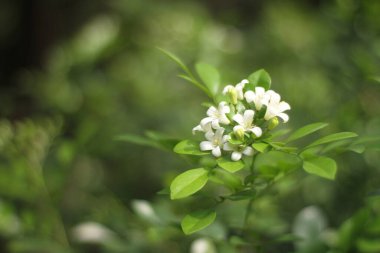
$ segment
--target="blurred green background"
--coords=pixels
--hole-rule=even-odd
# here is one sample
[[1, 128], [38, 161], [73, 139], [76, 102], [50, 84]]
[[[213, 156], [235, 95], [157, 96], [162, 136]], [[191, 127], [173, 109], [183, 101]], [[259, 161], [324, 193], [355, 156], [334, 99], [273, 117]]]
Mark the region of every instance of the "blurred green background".
[[[180, 69], [155, 47], [160, 47], [175, 53], [191, 67], [199, 60], [217, 66], [222, 74], [224, 85], [237, 83], [256, 69], [265, 68], [272, 76], [273, 86], [292, 107], [288, 127], [293, 128], [317, 121], [331, 122], [322, 135], [338, 131], [353, 131], [362, 136], [377, 137], [380, 132], [380, 1], [372, 0], [251, 0], [82, 0], [43, 0], [29, 1], [2, 0], [0, 7], [0, 252], [67, 252], [68, 246], [75, 252], [364, 252], [380, 252], [380, 204], [378, 198], [380, 187], [379, 144], [374, 144], [362, 154], [349, 153], [336, 156], [339, 166], [337, 180], [333, 182], [306, 175], [301, 171], [277, 186], [275, 193], [256, 203], [252, 227], [256, 229], [261, 251], [234, 242], [234, 232], [227, 228], [242, 216], [236, 209], [227, 211], [209, 230], [187, 237], [183, 236], [178, 225], [187, 203], [172, 202], [156, 193], [167, 186], [173, 177], [189, 167], [172, 153], [113, 140], [115, 136], [125, 133], [142, 134], [149, 129], [154, 137], [159, 131], [174, 139], [190, 137], [192, 127], [198, 124], [206, 108], [199, 105], [208, 99], [196, 89], [176, 76]], [[303, 242], [289, 240], [283, 236], [293, 232], [307, 236]], [[207, 246], [207, 251], [196, 251], [197, 242]]]

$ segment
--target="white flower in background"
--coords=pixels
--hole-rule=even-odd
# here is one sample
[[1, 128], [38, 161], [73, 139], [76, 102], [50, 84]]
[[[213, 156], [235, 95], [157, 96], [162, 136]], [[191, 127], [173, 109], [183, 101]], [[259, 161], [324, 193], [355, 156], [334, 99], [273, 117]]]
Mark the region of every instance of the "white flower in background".
[[103, 225], [99, 223], [93, 222], [89, 221], [91, 222], [85, 222], [81, 223], [73, 228], [72, 231], [72, 235], [74, 240], [79, 242], [86, 243], [103, 243], [112, 240], [114, 235], [114, 232], [113, 232]]
[[190, 253], [216, 253], [217, 251], [213, 243], [208, 239], [204, 238], [200, 238], [192, 242], [191, 246]]
[[253, 156], [254, 152], [253, 148], [249, 147], [243, 147], [239, 145], [234, 145], [228, 142], [227, 142], [223, 145], [223, 149], [226, 151], [233, 151], [231, 157], [231, 158], [233, 161], [237, 161], [241, 159], [243, 154], [247, 156]]
[[271, 90], [270, 89], [267, 93], [270, 97], [267, 107], [266, 114], [265, 112], [264, 118], [265, 120], [269, 120], [275, 117], [279, 117], [285, 122], [289, 121], [289, 116], [285, 113], [283, 112], [290, 109], [290, 105], [287, 102], [281, 101], [280, 102], [281, 98], [279, 94]]
[[221, 147], [222, 149], [224, 143], [228, 140], [229, 136], [227, 135], [223, 136], [224, 130], [226, 129], [222, 128], [218, 128], [214, 134], [211, 130], [211, 132], [206, 133], [205, 138], [206, 136], [207, 141], [202, 141], [200, 144], [200, 149], [203, 151], [207, 151], [211, 150], [213, 155], [216, 157], [220, 157], [221, 155]]
[[241, 114], [237, 114], [233, 116], [233, 120], [238, 123], [233, 129], [233, 130], [236, 135], [236, 136], [241, 138], [243, 137], [245, 132], [251, 132], [257, 136], [258, 137], [262, 136], [262, 131], [260, 127], [253, 125], [253, 121], [255, 112], [252, 110], [246, 110], [243, 115]]
[[270, 94], [268, 94], [263, 87], [255, 87], [255, 91], [247, 91], [244, 95], [248, 103], [254, 103], [256, 110], [260, 110], [261, 109], [263, 105], [268, 105], [268, 103], [270, 98]]
[[219, 103], [218, 108], [211, 106], [207, 111], [207, 113], [208, 117], [207, 117], [202, 120], [204, 125], [211, 123], [211, 125], [214, 129], [218, 129], [220, 127], [219, 123], [224, 124], [226, 125], [230, 123], [230, 121], [225, 114], [230, 113], [230, 108], [227, 103], [223, 101]]

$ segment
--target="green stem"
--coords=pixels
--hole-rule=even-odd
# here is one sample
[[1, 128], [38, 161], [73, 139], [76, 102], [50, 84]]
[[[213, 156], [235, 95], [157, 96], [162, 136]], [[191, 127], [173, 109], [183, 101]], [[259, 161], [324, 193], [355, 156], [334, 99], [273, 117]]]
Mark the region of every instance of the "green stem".
[[243, 227], [243, 231], [247, 229], [248, 227], [248, 222], [250, 214], [252, 210], [253, 199], [250, 199], [247, 205], [245, 214], [244, 218]]

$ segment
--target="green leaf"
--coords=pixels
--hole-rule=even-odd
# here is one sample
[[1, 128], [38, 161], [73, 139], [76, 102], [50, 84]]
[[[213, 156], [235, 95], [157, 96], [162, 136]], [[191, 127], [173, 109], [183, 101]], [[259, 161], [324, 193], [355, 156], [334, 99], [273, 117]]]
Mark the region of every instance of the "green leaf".
[[334, 160], [330, 158], [321, 156], [317, 156], [317, 157], [310, 158], [306, 160], [304, 160], [303, 164], [303, 168], [306, 172], [328, 179], [332, 180], [336, 178], [335, 177], [337, 170], [337, 166], [335, 160]]
[[232, 173], [234, 173], [244, 168], [245, 165], [243, 161], [239, 160], [240, 161], [232, 161], [226, 158], [221, 158], [217, 160], [217, 162], [218, 166]]
[[184, 71], [185, 72], [190, 75], [191, 75], [191, 73], [188, 68], [177, 56], [170, 52], [158, 47], [157, 49], [158, 49], [171, 59], [179, 65]]
[[253, 143], [252, 146], [253, 148], [261, 153], [262, 153], [268, 148], [269, 144], [261, 142], [255, 142], [257, 143]]
[[138, 135], [128, 134], [123, 134], [125, 135], [116, 136], [114, 139], [114, 140], [119, 141], [123, 141], [139, 145], [152, 147], [157, 148], [161, 148], [156, 142], [144, 137]]
[[339, 132], [341, 133], [337, 133], [329, 135], [328, 135], [317, 140], [310, 144], [306, 147], [303, 149], [307, 149], [313, 147], [331, 142], [332, 142], [345, 139], [357, 137], [358, 136], [356, 133], [350, 132]]
[[247, 190], [241, 191], [225, 197], [227, 199], [235, 201], [243, 200], [247, 199], [251, 199], [255, 197], [256, 195], [256, 190], [252, 189]]
[[211, 172], [209, 176], [209, 180], [215, 183], [223, 185], [234, 191], [238, 190], [242, 188], [242, 183], [240, 177], [227, 171], [223, 169], [218, 168], [214, 168]]
[[254, 162], [254, 168], [260, 172], [263, 176], [274, 178], [279, 174], [283, 172], [287, 172], [294, 169], [301, 167], [302, 163], [301, 159], [298, 156], [291, 154], [279, 151], [269, 151], [269, 152], [258, 154]]
[[199, 143], [194, 141], [188, 140], [184, 140], [180, 142], [174, 147], [173, 151], [178, 154], [195, 155], [207, 155], [208, 153], [200, 150]]
[[216, 212], [213, 210], [201, 210], [192, 213], [185, 216], [181, 223], [181, 225], [183, 232], [187, 235], [188, 235], [203, 229], [210, 225], [215, 220], [216, 216]]
[[172, 182], [170, 186], [170, 193], [171, 199], [177, 199], [184, 198], [193, 194], [198, 191], [204, 187], [208, 180], [208, 171], [203, 168], [195, 168], [197, 169], [192, 169], [185, 172], [177, 176]]
[[220, 81], [220, 75], [217, 69], [214, 67], [208, 64], [204, 63], [197, 63], [195, 67], [198, 74], [201, 79], [205, 84], [208, 89], [214, 97], [217, 93], [219, 89]]
[[327, 126], [329, 124], [325, 123], [319, 122], [317, 123], [313, 123], [300, 128], [294, 132], [287, 138], [287, 142], [290, 142], [301, 138], [305, 136], [313, 133]]
[[271, 85], [271, 80], [270, 75], [263, 69], [261, 69], [253, 73], [248, 77], [249, 83], [251, 85], [253, 85], [254, 86], [249, 88], [255, 88], [253, 87], [259, 86], [263, 87], [267, 90], [269, 90]]

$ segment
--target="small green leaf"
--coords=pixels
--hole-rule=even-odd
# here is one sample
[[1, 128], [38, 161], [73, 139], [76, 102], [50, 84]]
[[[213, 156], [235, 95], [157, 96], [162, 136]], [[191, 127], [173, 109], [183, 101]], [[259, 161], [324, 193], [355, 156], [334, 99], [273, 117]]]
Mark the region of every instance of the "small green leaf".
[[313, 133], [327, 126], [329, 124], [325, 123], [320, 122], [316, 123], [310, 124], [300, 128], [294, 132], [288, 137], [287, 142], [290, 142], [301, 138], [305, 136]]
[[263, 87], [267, 90], [269, 90], [271, 85], [271, 80], [270, 75], [263, 69], [261, 69], [253, 73], [248, 77], [249, 83], [251, 85], [253, 85], [254, 86], [249, 88], [255, 88], [253, 87], [259, 86]]
[[225, 197], [225, 198], [230, 200], [237, 201], [247, 199], [251, 199], [255, 197], [256, 195], [256, 190], [252, 189], [247, 190], [241, 191]]
[[217, 69], [214, 67], [208, 64], [204, 63], [197, 63], [195, 67], [197, 72], [199, 76], [214, 97], [217, 93], [219, 89], [220, 81], [220, 75]]
[[188, 235], [203, 229], [210, 225], [215, 220], [216, 216], [216, 212], [213, 210], [200, 210], [202, 211], [197, 211], [192, 213], [185, 216], [181, 223], [181, 225], [183, 232], [187, 235]]
[[208, 180], [208, 171], [203, 168], [195, 168], [197, 169], [192, 169], [185, 172], [177, 176], [172, 182], [170, 186], [170, 193], [171, 199], [177, 199], [184, 198], [193, 194], [198, 191], [204, 187]]
[[309, 173], [312, 174], [328, 179], [332, 180], [336, 178], [335, 177], [337, 170], [337, 166], [335, 160], [334, 160], [330, 158], [321, 156], [317, 156], [317, 157], [310, 158], [306, 160], [304, 160], [303, 165], [304, 170]]
[[217, 162], [218, 166], [232, 173], [234, 173], [244, 168], [245, 165], [243, 161], [239, 160], [240, 161], [232, 161], [228, 159], [224, 158], [221, 158], [217, 160]]
[[191, 74], [191, 73], [188, 68], [177, 56], [170, 52], [164, 49], [158, 47], [157, 49], [158, 49], [171, 59], [179, 65], [187, 74]]
[[194, 141], [188, 140], [184, 140], [180, 142], [174, 147], [173, 151], [178, 154], [195, 155], [207, 155], [208, 153], [200, 150], [199, 143]]
[[313, 147], [331, 142], [332, 142], [345, 139], [357, 137], [358, 136], [356, 133], [350, 132], [339, 132], [341, 133], [337, 133], [326, 136], [319, 139], [310, 144], [306, 147], [304, 148], [307, 149]]
[[252, 146], [253, 148], [261, 153], [262, 153], [268, 148], [269, 144], [261, 142], [255, 142], [257, 143], [253, 143]]
[[157, 148], [162, 148], [156, 142], [144, 137], [138, 135], [128, 134], [123, 134], [125, 135], [116, 136], [114, 139], [117, 141], [123, 141], [139, 145], [152, 147]]

